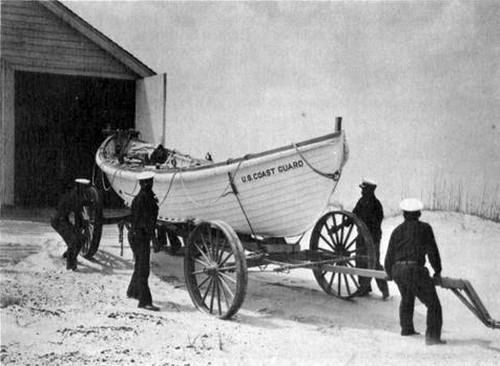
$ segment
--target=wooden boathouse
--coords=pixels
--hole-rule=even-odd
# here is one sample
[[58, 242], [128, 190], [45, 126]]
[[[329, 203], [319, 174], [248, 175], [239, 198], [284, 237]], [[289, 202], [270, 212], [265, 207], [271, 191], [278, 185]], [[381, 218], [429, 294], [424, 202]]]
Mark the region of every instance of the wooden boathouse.
[[102, 131], [108, 124], [115, 128], [129, 128], [135, 125], [137, 81], [156, 75], [154, 71], [100, 32], [58, 1], [1, 1], [1, 33], [0, 146], [0, 207], [9, 206], [45, 207], [54, 206], [60, 194], [78, 176], [91, 177], [94, 164], [94, 154], [103, 139]]

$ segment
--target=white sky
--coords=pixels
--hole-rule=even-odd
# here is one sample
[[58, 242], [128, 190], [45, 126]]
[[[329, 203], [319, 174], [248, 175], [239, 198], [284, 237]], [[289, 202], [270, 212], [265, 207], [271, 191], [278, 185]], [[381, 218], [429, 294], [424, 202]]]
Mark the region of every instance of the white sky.
[[500, 180], [500, 1], [270, 2], [172, 2], [168, 1], [90, 2], [65, 2], [71, 9], [156, 71], [168, 73], [168, 127], [176, 148], [199, 156], [210, 150], [218, 161], [331, 132], [335, 115], [343, 115], [351, 149], [349, 186], [365, 174], [389, 185], [410, 169], [421, 169], [435, 175], [443, 171], [450, 181], [464, 175], [477, 175], [493, 186]]

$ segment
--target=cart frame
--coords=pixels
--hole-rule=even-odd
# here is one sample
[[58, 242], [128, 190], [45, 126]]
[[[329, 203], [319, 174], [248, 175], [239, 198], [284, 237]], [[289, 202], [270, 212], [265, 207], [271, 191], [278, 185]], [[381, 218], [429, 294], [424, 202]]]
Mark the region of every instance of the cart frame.
[[[181, 244], [177, 237], [182, 237], [184, 242], [184, 272], [187, 289], [194, 304], [198, 309], [223, 319], [229, 319], [234, 316], [242, 305], [246, 294], [249, 269], [254, 268], [261, 271], [270, 269], [274, 272], [288, 272], [297, 268], [311, 269], [319, 285], [327, 294], [343, 299], [352, 299], [360, 289], [359, 277], [375, 278], [388, 280], [385, 271], [374, 269], [378, 259], [372, 238], [365, 224], [351, 212], [343, 211], [330, 211], [321, 216], [312, 229], [308, 249], [303, 249], [301, 245], [302, 236], [292, 244], [284, 238], [264, 238], [252, 235], [236, 233], [227, 223], [220, 221], [204, 221], [195, 219], [186, 221], [170, 220], [162, 220], [158, 222], [153, 244], [158, 246], [167, 242], [167, 234], [174, 252], [178, 250]], [[98, 189], [92, 185], [89, 189], [90, 202], [83, 208], [81, 230], [86, 239], [81, 252], [82, 256], [90, 260], [98, 250], [103, 225], [116, 224], [118, 228], [122, 254], [123, 256], [124, 229], [130, 229], [130, 215], [128, 211], [104, 217], [101, 195]], [[466, 280], [446, 277], [438, 280], [435, 284], [453, 292], [458, 298], [486, 327], [500, 330], [500, 321], [493, 319], [470, 282]]]

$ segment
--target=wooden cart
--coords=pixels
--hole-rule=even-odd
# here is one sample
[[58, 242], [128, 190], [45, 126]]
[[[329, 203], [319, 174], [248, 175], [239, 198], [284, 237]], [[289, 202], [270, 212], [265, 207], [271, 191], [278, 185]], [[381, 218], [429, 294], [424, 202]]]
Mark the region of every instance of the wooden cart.
[[[283, 272], [299, 268], [310, 268], [320, 287], [328, 294], [344, 299], [352, 298], [360, 289], [360, 277], [386, 278], [385, 272], [374, 270], [376, 261], [373, 241], [365, 224], [352, 213], [345, 211], [331, 211], [320, 216], [320, 212], [335, 188], [349, 154], [340, 117], [336, 120], [334, 133], [295, 144], [214, 164], [206, 164], [195, 159], [193, 167], [168, 166], [169, 159], [163, 166], [129, 165], [123, 162], [124, 146], [145, 146], [137, 137], [137, 132], [114, 132], [103, 142], [96, 155], [96, 162], [109, 181], [113, 190], [119, 194], [128, 206], [137, 190], [137, 174], [143, 171], [155, 171], [160, 203], [156, 241], [165, 243], [167, 234], [179, 246], [179, 236], [184, 243], [184, 271], [186, 286], [196, 308], [223, 319], [231, 318], [241, 306], [246, 294], [249, 269]], [[82, 228], [87, 239], [82, 251], [84, 257], [91, 258], [98, 249], [103, 224], [118, 223], [120, 240], [123, 245], [123, 229], [128, 226], [128, 213], [111, 217], [104, 217], [99, 191], [93, 185], [90, 189], [91, 202], [84, 210], [85, 221]], [[468, 281], [445, 279], [441, 285], [452, 290], [488, 327], [499, 328], [499, 323], [491, 318]], [[171, 152], [171, 158], [186, 157]], [[303, 239], [306, 232], [310, 238], [307, 244]], [[309, 223], [319, 216], [311, 230]], [[173, 220], [167, 216], [183, 217]]]
[[[343, 211], [331, 211], [323, 215], [316, 223], [311, 231], [307, 250], [303, 249], [302, 236], [292, 243], [286, 238], [262, 238], [246, 234], [238, 234], [229, 225], [222, 221], [210, 221], [192, 220], [186, 221], [164, 220], [158, 222], [156, 240], [164, 242], [167, 231], [171, 236], [184, 238], [184, 273], [186, 286], [194, 305], [200, 310], [223, 319], [230, 319], [242, 305], [246, 294], [249, 270], [261, 271], [270, 269], [275, 272], [285, 272], [300, 268], [310, 268], [319, 285], [327, 294], [343, 299], [351, 299], [360, 289], [359, 276], [386, 279], [386, 275], [384, 271], [374, 269], [376, 259], [372, 238], [364, 223], [351, 212]], [[86, 258], [91, 258], [97, 252], [104, 224], [117, 224], [119, 229], [119, 240], [123, 247], [124, 228], [128, 228], [128, 212], [104, 218], [99, 191], [94, 187], [90, 187], [92, 201], [84, 210], [84, 221], [82, 229], [87, 239], [81, 253]], [[492, 318], [469, 281], [461, 279], [442, 278], [441, 282], [435, 284], [452, 291], [469, 310], [487, 327], [500, 329], [500, 322]]]

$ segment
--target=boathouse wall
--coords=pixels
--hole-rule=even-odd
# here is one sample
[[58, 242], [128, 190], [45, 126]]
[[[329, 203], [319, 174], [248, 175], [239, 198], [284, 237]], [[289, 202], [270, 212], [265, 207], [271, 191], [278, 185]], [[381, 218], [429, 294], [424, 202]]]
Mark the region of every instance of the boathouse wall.
[[[53, 205], [54, 199], [49, 192], [46, 199], [40, 199], [40, 194], [26, 191], [35, 184], [42, 184], [41, 190], [59, 191], [79, 173], [89, 173], [67, 168], [58, 181], [49, 174], [42, 180], [31, 179], [26, 158], [35, 166], [46, 164], [48, 159], [54, 170], [68, 165], [64, 159], [67, 149], [79, 145], [78, 155], [82, 151], [90, 158], [100, 137], [95, 131], [104, 128], [107, 122], [118, 127], [134, 127], [136, 81], [156, 74], [151, 69], [97, 30], [58, 1], [2, 1], [0, 16], [1, 31], [0, 38], [1, 79], [0, 100], [0, 188], [0, 207], [17, 204], [42, 206]], [[40, 149], [42, 143], [56, 145], [51, 149]], [[67, 137], [48, 141], [46, 137], [55, 135]], [[26, 137], [26, 128], [29, 128], [31, 140]], [[30, 144], [39, 144], [38, 148], [30, 148]], [[21, 144], [29, 144], [25, 150]], [[19, 169], [25, 170], [21, 177]], [[45, 129], [50, 131], [36, 133]]]

